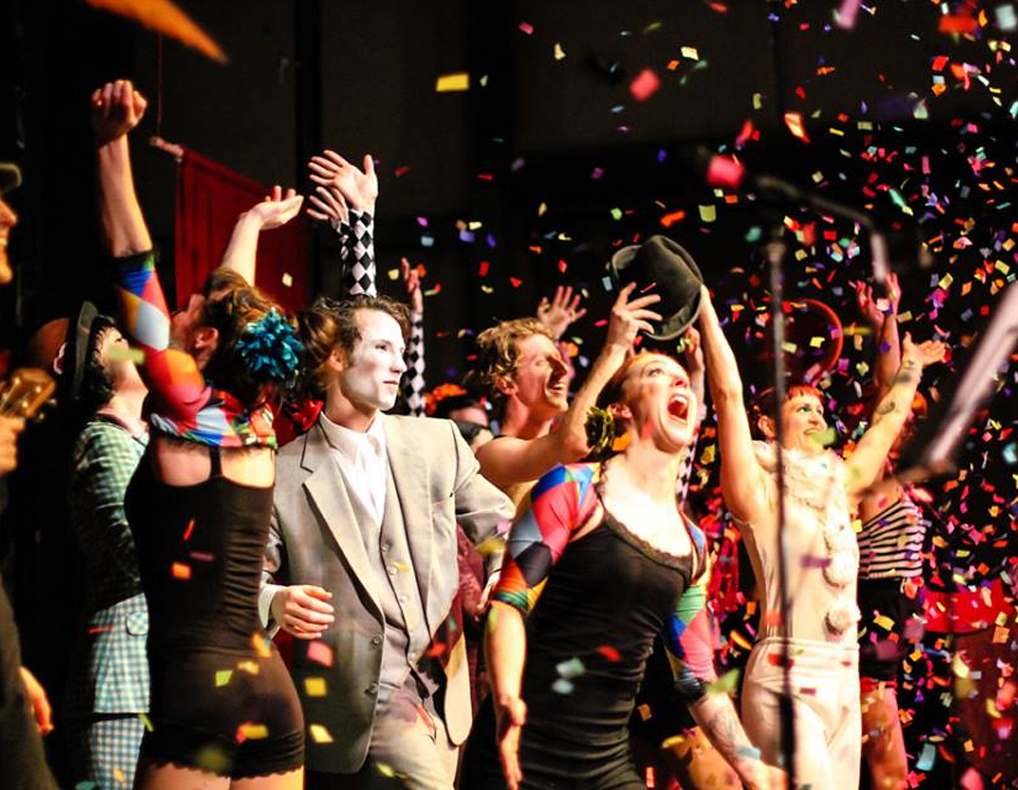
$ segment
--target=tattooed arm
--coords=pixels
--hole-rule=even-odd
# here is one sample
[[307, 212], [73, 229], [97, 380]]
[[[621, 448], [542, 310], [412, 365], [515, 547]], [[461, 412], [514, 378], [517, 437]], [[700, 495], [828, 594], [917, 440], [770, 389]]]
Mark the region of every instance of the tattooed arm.
[[750, 744], [729, 696], [724, 693], [708, 693], [695, 702], [690, 703], [690, 712], [716, 749], [722, 754], [750, 790], [762, 790], [766, 788], [784, 788], [787, 784], [787, 776], [784, 771], [760, 761], [758, 750]]
[[910, 336], [906, 333], [902, 347], [902, 361], [890, 388], [877, 405], [874, 414], [874, 422], [859, 441], [853, 454], [847, 461], [847, 490], [850, 496], [857, 496], [875, 482], [881, 471], [891, 448], [911, 412], [911, 404], [921, 379], [923, 368], [944, 359], [948, 347], [941, 341], [927, 341], [918, 345], [913, 343]]
[[[760, 760], [758, 750], [752, 746], [742, 726], [729, 696], [724, 691], [712, 691], [710, 686], [716, 679], [713, 661], [710, 615], [707, 603], [706, 587], [710, 575], [709, 564], [703, 564], [698, 577], [683, 594], [669, 620], [665, 642], [679, 694], [685, 700], [696, 721], [713, 745], [749, 788], [784, 787], [784, 772], [766, 765]], [[694, 528], [692, 534], [700, 556], [705, 556], [703, 534]]]

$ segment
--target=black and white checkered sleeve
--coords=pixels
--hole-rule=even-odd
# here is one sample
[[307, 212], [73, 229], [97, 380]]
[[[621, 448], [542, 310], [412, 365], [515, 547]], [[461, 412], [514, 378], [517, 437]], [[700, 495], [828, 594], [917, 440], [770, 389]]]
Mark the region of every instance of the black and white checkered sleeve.
[[406, 356], [407, 370], [402, 380], [402, 394], [410, 413], [415, 416], [423, 416], [425, 409], [424, 395], [425, 391], [424, 322], [422, 313], [411, 312], [411, 334]]
[[370, 212], [349, 209], [349, 222], [340, 222], [337, 228], [340, 244], [340, 255], [342, 263], [341, 286], [346, 296], [362, 294], [373, 296], [377, 295], [376, 282], [376, 269], [374, 247], [374, 218]]

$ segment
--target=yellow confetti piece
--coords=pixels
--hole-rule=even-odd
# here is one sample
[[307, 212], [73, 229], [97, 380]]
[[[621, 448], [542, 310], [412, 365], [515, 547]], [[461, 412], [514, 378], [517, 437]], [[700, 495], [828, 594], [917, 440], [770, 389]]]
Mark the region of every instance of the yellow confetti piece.
[[407, 572], [410, 570], [410, 566], [405, 563], [398, 561], [393, 561], [393, 566], [400, 572]]
[[334, 741], [328, 729], [324, 725], [312, 723], [309, 727], [309, 733], [312, 740], [317, 744], [326, 744], [333, 743]]
[[713, 205], [700, 205], [698, 208], [701, 220], [708, 223], [716, 221], [716, 207]]
[[782, 349], [787, 353], [794, 354], [798, 351], [798, 346], [794, 343], [789, 341], [785, 341], [782, 345]]
[[226, 670], [220, 670], [215, 673], [215, 684], [217, 688], [223, 687], [229, 683], [232, 677], [233, 670], [228, 669]]
[[544, 215], [547, 211], [547, 205], [544, 201], [539, 205], [537, 213], [539, 217]]
[[258, 723], [246, 723], [241, 725], [238, 730], [239, 734], [246, 740], [259, 740], [268, 737], [269, 733], [266, 725]]
[[873, 622], [878, 626], [888, 631], [894, 630], [893, 629], [895, 621], [891, 618], [885, 615], [878, 615], [874, 617]]
[[945, 290], [949, 288], [953, 282], [953, 276], [948, 273], [943, 276], [938, 283], [938, 287]]
[[400, 278], [400, 273], [399, 269], [394, 268], [387, 271], [387, 275], [391, 281], [395, 281]]
[[248, 672], [250, 674], [255, 675], [259, 674], [259, 665], [253, 661], [247, 660], [249, 661], [242, 661], [237, 664], [237, 670]]
[[731, 694], [736, 690], [740, 674], [739, 669], [733, 669], [714, 681], [705, 685], [705, 689], [708, 694]]
[[292, 276], [288, 273], [283, 273], [281, 280], [284, 287], [292, 287], [293, 281]]
[[436, 82], [436, 92], [460, 92], [469, 90], [469, 73], [465, 72], [457, 72], [439, 76]]
[[676, 735], [665, 739], [661, 745], [661, 749], [670, 749], [675, 746], [678, 746], [686, 742], [687, 738], [682, 735]]
[[566, 53], [562, 47], [560, 43], [556, 42], [553, 49], [553, 56], [556, 61], [560, 61], [566, 58]]
[[699, 57], [697, 48], [690, 46], [683, 46], [680, 51], [681, 56], [690, 59], [695, 60], [699, 60]]
[[825, 342], [825, 338], [821, 336], [813, 336], [810, 341], [810, 346], [814, 348], [818, 348], [822, 346]]
[[307, 677], [304, 682], [306, 695], [310, 697], [323, 697], [327, 695], [327, 684], [325, 679], [320, 677]]
[[150, 732], [154, 730], [151, 720], [148, 715], [144, 713], [140, 713], [138, 716], [144, 726], [146, 730]]
[[143, 364], [145, 360], [145, 355], [143, 351], [139, 349], [123, 346], [114, 345], [107, 350], [107, 355], [110, 360], [125, 360], [133, 362], [136, 364]]

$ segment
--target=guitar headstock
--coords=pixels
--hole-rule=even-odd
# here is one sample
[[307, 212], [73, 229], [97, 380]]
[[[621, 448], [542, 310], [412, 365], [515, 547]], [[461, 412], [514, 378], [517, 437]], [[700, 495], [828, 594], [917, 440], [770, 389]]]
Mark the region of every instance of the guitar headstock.
[[21, 417], [27, 420], [34, 419], [51, 399], [56, 387], [55, 381], [46, 371], [36, 368], [19, 368], [0, 387], [0, 416], [11, 417]]

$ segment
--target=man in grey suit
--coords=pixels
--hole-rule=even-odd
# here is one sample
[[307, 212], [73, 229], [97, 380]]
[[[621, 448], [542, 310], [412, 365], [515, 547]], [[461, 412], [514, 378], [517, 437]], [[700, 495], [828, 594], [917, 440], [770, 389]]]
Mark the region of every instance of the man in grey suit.
[[404, 366], [403, 356], [409, 325], [406, 307], [383, 297], [359, 296], [339, 302], [322, 299], [301, 318], [308, 370], [326, 404], [311, 430], [282, 449], [278, 455], [274, 515], [269, 541], [260, 606], [264, 622], [280, 626], [296, 637], [293, 670], [308, 726], [307, 788], [374, 787], [453, 788], [458, 748], [469, 732], [471, 713], [466, 654], [449, 614], [458, 588], [457, 522], [487, 556], [489, 574], [500, 566], [505, 522], [514, 514], [510, 499], [479, 475], [477, 462], [451, 421], [381, 415], [394, 404]]

